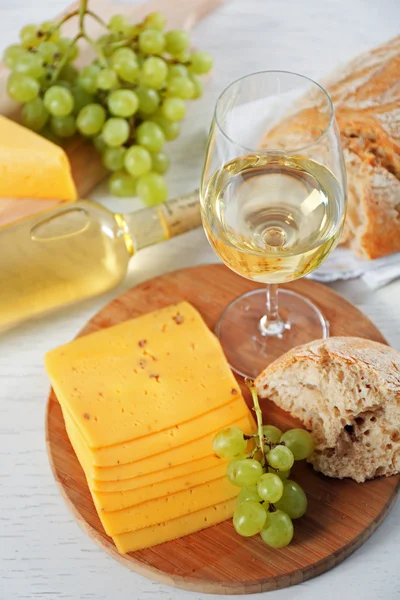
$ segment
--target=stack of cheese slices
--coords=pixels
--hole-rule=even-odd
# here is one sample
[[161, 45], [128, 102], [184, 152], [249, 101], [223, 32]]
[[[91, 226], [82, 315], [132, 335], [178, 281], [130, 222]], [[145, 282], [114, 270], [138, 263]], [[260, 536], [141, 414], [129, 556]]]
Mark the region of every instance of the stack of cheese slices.
[[147, 547], [189, 534], [222, 521], [232, 516], [238, 491], [225, 477], [227, 463], [212, 453], [212, 440], [217, 431], [229, 425], [237, 425], [246, 433], [254, 432], [255, 425], [218, 342], [191, 304], [183, 302], [77, 339], [49, 353], [46, 357], [46, 367], [62, 409], [68, 436], [83, 469], [98, 513], [106, 533], [112, 537], [119, 551], [124, 553]]

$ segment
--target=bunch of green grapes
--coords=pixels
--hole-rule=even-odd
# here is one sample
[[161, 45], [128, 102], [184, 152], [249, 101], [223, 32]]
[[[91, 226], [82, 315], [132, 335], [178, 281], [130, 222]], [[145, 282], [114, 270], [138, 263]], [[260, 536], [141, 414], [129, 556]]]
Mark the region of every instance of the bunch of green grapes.
[[[306, 431], [301, 429], [292, 429], [284, 432], [272, 425], [262, 426], [263, 438], [261, 442], [258, 435], [252, 436], [256, 442], [256, 449], [249, 455], [245, 454], [249, 436], [245, 436], [242, 430], [234, 426], [223, 429], [213, 439], [213, 450], [219, 457], [232, 459], [227, 468], [227, 477], [232, 484], [241, 488], [238, 498], [238, 503], [233, 518], [233, 524], [238, 534], [247, 537], [259, 534], [266, 544], [274, 548], [283, 548], [291, 542], [294, 532], [292, 520], [303, 516], [307, 508], [307, 497], [300, 485], [289, 478], [291, 469], [295, 461], [302, 460], [309, 457], [314, 449], [313, 437]], [[264, 455], [260, 451], [260, 444], [264, 444]], [[254, 458], [258, 455], [265, 456], [266, 460]]]
[[[47, 22], [39, 26], [28, 25], [20, 31], [20, 43], [6, 48], [3, 61], [11, 71], [7, 88], [11, 98], [23, 104], [22, 121], [24, 125], [56, 141], [71, 137], [77, 132], [86, 138], [90, 138], [101, 155], [104, 166], [112, 173], [109, 179], [109, 190], [116, 196], [138, 195], [148, 206], [163, 202], [167, 199], [167, 187], [163, 176], [169, 168], [169, 159], [164, 150], [165, 142], [176, 139], [180, 131], [179, 123], [185, 116], [187, 101], [202, 96], [202, 83], [199, 77], [211, 70], [212, 60], [209, 54], [199, 51], [190, 52], [190, 39], [187, 32], [178, 30], [164, 31], [166, 18], [160, 13], [151, 13], [140, 23], [133, 25], [122, 15], [114, 15], [106, 26], [107, 33], [94, 42], [82, 31], [72, 40], [60, 37], [60, 26]], [[78, 55], [77, 41], [82, 37], [88, 39], [97, 51], [97, 58], [79, 71], [73, 63]]]

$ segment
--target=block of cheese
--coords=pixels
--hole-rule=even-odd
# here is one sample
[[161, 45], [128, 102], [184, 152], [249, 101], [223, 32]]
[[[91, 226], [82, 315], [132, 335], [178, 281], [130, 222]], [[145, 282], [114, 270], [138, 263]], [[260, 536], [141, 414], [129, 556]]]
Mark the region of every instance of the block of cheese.
[[223, 502], [237, 497], [240, 489], [229, 482], [226, 476], [173, 494], [120, 510], [111, 512], [98, 511], [99, 517], [107, 534], [111, 536], [130, 531], [134, 531], [162, 523]]
[[69, 162], [64, 150], [41, 136], [5, 117], [0, 115], [0, 198], [25, 198], [75, 200], [77, 196], [75, 185], [72, 178]]
[[247, 415], [248, 411], [247, 407], [243, 400], [238, 386], [236, 386], [232, 401], [225, 405], [189, 421], [156, 433], [123, 443], [91, 450], [92, 464], [101, 467], [113, 466], [117, 464], [124, 464], [157, 454], [187, 443], [203, 436], [204, 431], [215, 432], [221, 422], [230, 423]]
[[183, 302], [77, 339], [48, 353], [45, 358], [46, 368], [59, 401], [71, 414], [89, 446], [95, 448], [121, 443], [175, 426], [228, 403], [232, 398], [232, 389], [237, 389], [237, 383], [227, 363], [218, 340], [208, 328], [196, 310], [189, 303]]
[[226, 502], [209, 507], [184, 516], [133, 532], [128, 532], [114, 536], [113, 540], [121, 554], [136, 551], [140, 549], [149, 547], [188, 535], [219, 523], [231, 517], [236, 507], [236, 499], [231, 499]]

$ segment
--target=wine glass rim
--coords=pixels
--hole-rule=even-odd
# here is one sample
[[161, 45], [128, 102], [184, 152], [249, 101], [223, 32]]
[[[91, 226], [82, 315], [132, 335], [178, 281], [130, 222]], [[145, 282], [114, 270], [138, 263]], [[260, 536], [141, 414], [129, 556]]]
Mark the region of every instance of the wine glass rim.
[[[225, 138], [230, 142], [249, 152], [256, 152], [262, 154], [284, 154], [303, 151], [313, 146], [322, 140], [331, 128], [334, 120], [334, 108], [332, 100], [326, 89], [320, 84], [308, 76], [292, 71], [276, 69], [270, 70], [263, 70], [250, 73], [237, 78], [222, 90], [217, 99], [214, 110], [214, 121]], [[284, 149], [271, 149], [259, 147], [257, 148], [250, 148], [236, 141], [229, 136], [221, 125], [217, 116], [218, 108], [223, 96], [229, 89], [242, 80], [258, 75], [275, 74], [294, 75], [307, 81], [319, 88], [326, 97], [330, 112], [330, 116], [329, 121], [323, 132], [313, 140], [305, 145], [294, 148]]]

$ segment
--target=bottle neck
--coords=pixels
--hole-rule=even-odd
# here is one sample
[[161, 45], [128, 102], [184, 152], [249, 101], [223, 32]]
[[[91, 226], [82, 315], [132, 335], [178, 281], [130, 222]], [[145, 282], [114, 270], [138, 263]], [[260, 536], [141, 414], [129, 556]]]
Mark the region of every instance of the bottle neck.
[[164, 204], [121, 215], [117, 214], [115, 216], [118, 224], [124, 232], [125, 240], [128, 250], [132, 254], [143, 248], [156, 244], [186, 232], [201, 225], [199, 192], [197, 191], [174, 199]]

